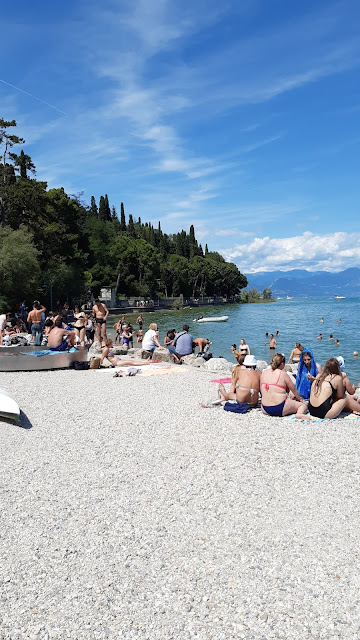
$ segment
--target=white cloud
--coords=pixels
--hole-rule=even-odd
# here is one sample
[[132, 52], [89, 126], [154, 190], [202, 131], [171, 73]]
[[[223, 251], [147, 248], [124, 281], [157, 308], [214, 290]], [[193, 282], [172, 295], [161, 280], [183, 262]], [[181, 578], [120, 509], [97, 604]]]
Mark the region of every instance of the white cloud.
[[236, 263], [243, 272], [249, 273], [259, 271], [286, 270], [296, 268], [312, 270], [326, 270], [335, 272], [350, 267], [360, 266], [360, 233], [339, 232], [325, 235], [317, 235], [305, 231], [301, 236], [296, 236], [284, 238], [272, 238], [268, 236], [260, 238], [255, 238], [249, 243], [236, 245], [232, 248], [221, 251], [226, 259]]

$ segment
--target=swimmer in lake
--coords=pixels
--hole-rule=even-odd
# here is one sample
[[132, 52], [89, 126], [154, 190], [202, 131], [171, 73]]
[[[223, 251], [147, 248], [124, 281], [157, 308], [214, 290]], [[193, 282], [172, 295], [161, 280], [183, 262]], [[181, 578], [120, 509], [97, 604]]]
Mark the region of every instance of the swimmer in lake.
[[320, 323], [324, 323], [324, 318], [323, 317], [320, 319]]
[[329, 339], [330, 341], [334, 340], [333, 334], [330, 334]]
[[323, 336], [323, 335], [321, 332], [317, 338], [317, 340], [322, 340]]
[[335, 339], [335, 344], [336, 346], [340, 346], [340, 343], [338, 339]]
[[267, 345], [267, 344], [269, 345], [269, 349], [274, 350], [275, 350], [277, 343], [277, 341], [275, 339], [273, 334], [270, 334], [270, 340], [264, 344]]

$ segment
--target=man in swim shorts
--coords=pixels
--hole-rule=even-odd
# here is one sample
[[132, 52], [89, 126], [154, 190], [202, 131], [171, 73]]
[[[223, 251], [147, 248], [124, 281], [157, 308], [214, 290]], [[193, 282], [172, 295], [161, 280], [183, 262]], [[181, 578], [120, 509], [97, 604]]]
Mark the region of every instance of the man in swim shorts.
[[94, 305], [92, 309], [94, 316], [95, 314], [95, 319], [97, 330], [97, 335], [98, 339], [99, 347], [102, 347], [102, 337], [105, 343], [107, 339], [106, 328], [106, 321], [109, 314], [109, 311], [106, 305], [97, 298]]
[[68, 330], [63, 328], [62, 318], [58, 317], [55, 321], [55, 326], [51, 330], [48, 336], [48, 344], [49, 350], [54, 351], [65, 351], [74, 346], [75, 336], [76, 335], [75, 331]]

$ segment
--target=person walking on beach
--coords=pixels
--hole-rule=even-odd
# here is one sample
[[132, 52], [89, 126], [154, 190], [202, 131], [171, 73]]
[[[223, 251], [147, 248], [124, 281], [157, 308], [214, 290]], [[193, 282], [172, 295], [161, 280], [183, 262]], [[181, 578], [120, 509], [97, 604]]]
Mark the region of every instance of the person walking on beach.
[[97, 336], [100, 349], [102, 346], [102, 338], [104, 339], [104, 343], [107, 338], [106, 329], [106, 321], [109, 314], [109, 311], [106, 305], [97, 298], [93, 307], [92, 311], [95, 316], [95, 320], [97, 328]]

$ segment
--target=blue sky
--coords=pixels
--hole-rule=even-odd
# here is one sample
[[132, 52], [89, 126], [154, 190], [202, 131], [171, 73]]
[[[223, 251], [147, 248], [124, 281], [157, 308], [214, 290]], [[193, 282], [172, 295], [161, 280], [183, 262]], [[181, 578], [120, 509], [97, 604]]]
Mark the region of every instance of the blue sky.
[[243, 272], [297, 268], [338, 270], [360, 264], [360, 91], [360, 4], [354, 0], [291, 3], [280, 0], [204, 1], [112, 0], [29, 4], [21, 0], [15, 4], [5, 3], [0, 51], [3, 61], [0, 86], [1, 116], [18, 122], [18, 131], [26, 140], [25, 148], [37, 166], [37, 178], [47, 180], [50, 187], [63, 186], [69, 194], [84, 191], [84, 200], [107, 193], [118, 211], [123, 200], [126, 213], [157, 224], [159, 219], [168, 234], [194, 224], [198, 239], [237, 264]]

